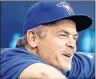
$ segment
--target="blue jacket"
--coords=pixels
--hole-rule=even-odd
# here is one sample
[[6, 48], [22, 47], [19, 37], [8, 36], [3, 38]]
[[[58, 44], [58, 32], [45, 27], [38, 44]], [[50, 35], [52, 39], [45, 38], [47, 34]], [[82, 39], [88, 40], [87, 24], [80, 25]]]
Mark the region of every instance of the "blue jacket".
[[[27, 51], [24, 47], [19, 47], [21, 48], [15, 48], [13, 49], [9, 48], [5, 50], [1, 53], [1, 73], [0, 77], [1, 76], [0, 78], [3, 79], [17, 79], [20, 74], [25, 68], [34, 63], [47, 63], [44, 61], [39, 57]], [[92, 54], [86, 54], [85, 52], [85, 54], [77, 52], [74, 55], [73, 59], [72, 60], [72, 69], [70, 71], [66, 72], [62, 72], [63, 74], [67, 76], [68, 79], [95, 79], [95, 68], [94, 55]]]

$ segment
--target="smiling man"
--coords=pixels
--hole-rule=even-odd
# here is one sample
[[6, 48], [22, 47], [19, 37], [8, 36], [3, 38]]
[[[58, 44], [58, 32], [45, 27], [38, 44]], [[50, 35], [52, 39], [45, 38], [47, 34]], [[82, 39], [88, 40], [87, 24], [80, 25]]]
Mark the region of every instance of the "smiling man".
[[70, 6], [67, 2], [61, 2], [57, 1], [53, 2], [48, 1], [48, 2], [41, 1], [32, 6], [28, 11], [25, 18], [24, 27], [24, 34], [25, 34], [22, 38], [21, 37], [17, 43], [16, 48], [12, 49], [5, 50], [2, 54], [1, 68], [1, 74], [2, 78], [7, 79], [32, 79], [39, 79], [44, 78], [53, 79], [51, 78], [60, 79], [84, 79], [88, 79], [95, 78], [94, 73], [94, 58], [91, 58], [86, 55], [79, 53], [75, 53], [76, 51], [76, 42], [78, 38], [78, 32], [84, 30], [90, 26], [92, 22], [92, 20], [87, 16], [83, 15], [79, 15], [75, 14]]
[[[35, 44], [35, 47], [33, 47], [37, 50], [34, 53], [41, 57], [42, 59], [46, 61], [50, 64], [60, 69], [69, 70], [71, 69], [71, 64], [72, 58], [74, 54], [74, 53], [76, 50], [76, 42], [78, 35], [77, 31], [76, 30], [76, 25], [74, 21], [67, 19], [63, 19], [65, 20], [60, 20], [56, 22], [52, 23], [48, 25], [46, 24], [47, 25], [43, 25], [39, 26], [39, 29], [37, 31], [40, 29], [41, 31], [41, 36], [39, 32], [35, 32], [37, 34], [35, 38], [35, 39], [32, 40], [32, 35], [33, 37], [34, 33], [31, 33], [35, 31], [29, 30], [27, 33], [28, 43], [29, 41], [30, 46], [32, 46], [32, 42], [36, 43]], [[28, 45], [27, 48], [29, 48]], [[37, 41], [32, 41], [35, 40]], [[30, 52], [32, 52], [31, 50]]]

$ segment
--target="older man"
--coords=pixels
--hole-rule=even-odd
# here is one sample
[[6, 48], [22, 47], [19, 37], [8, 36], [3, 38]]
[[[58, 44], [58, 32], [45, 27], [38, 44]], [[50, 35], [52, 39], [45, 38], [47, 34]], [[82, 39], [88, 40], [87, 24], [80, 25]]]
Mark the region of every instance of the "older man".
[[91, 54], [91, 58], [86, 55], [79, 53], [75, 53], [76, 51], [76, 42], [78, 38], [78, 32], [84, 30], [90, 26], [92, 22], [92, 21], [88, 16], [82, 15], [76, 15], [68, 3], [64, 1], [65, 2], [54, 1], [56, 2], [47, 2], [41, 1], [32, 6], [28, 11], [25, 18], [24, 27], [24, 34], [25, 34], [17, 43], [16, 48], [12, 49], [5, 50], [2, 54], [1, 68], [1, 74], [2, 78], [7, 79], [27, 79], [46, 78], [50, 79], [55, 78], [60, 79], [62, 78], [67, 79], [65, 78], [72, 79], [88, 79], [95, 78], [94, 73], [94, 59], [92, 55]]

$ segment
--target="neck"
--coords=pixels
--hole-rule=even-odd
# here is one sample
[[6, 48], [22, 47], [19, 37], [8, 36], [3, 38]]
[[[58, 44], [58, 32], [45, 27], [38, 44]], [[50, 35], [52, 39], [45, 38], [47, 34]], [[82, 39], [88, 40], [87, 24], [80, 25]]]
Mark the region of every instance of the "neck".
[[38, 56], [37, 49], [38, 48], [32, 48], [31, 46], [27, 45], [24, 46], [27, 50], [28, 51]]

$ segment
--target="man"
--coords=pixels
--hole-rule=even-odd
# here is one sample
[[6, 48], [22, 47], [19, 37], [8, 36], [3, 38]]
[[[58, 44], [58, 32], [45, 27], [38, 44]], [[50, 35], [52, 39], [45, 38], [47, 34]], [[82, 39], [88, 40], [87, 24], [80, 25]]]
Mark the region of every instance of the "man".
[[72, 79], [91, 79], [95, 78], [94, 71], [94, 59], [92, 55], [89, 55], [92, 57], [89, 57], [86, 55], [79, 53], [75, 53], [76, 51], [76, 42], [78, 38], [78, 32], [84, 30], [90, 26], [92, 22], [92, 21], [88, 16], [82, 15], [76, 15], [68, 3], [64, 1], [64, 2], [57, 1], [53, 2], [47, 2], [41, 1], [32, 6], [28, 11], [25, 18], [24, 27], [24, 35], [17, 43], [16, 48], [3, 51], [1, 57], [2, 57], [1, 64], [1, 75], [3, 79], [39, 79], [43, 78], [48, 79], [67, 79], [65, 78]]

